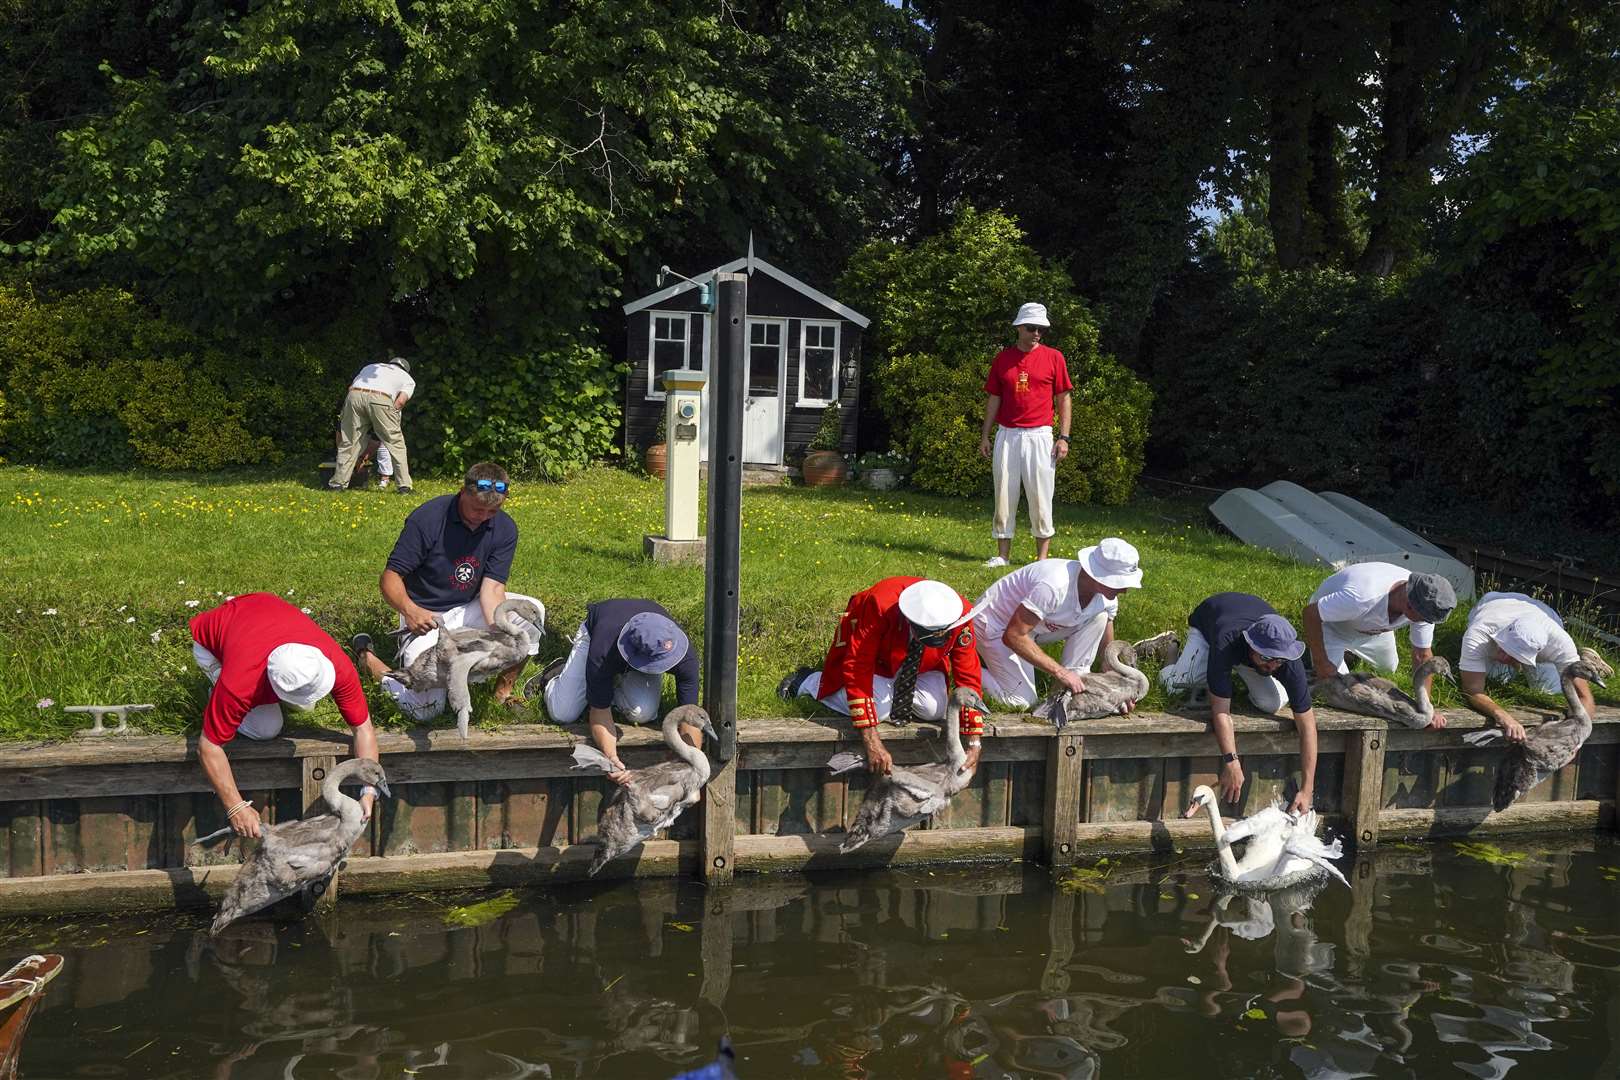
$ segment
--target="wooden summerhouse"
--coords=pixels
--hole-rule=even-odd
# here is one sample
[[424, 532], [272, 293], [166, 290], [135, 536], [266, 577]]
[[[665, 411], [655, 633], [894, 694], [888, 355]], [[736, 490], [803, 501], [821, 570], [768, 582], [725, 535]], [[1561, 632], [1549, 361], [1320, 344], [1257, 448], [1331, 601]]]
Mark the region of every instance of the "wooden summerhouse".
[[[818, 430], [825, 408], [836, 401], [841, 407], [841, 450], [855, 451], [862, 333], [871, 320], [758, 257], [743, 256], [698, 277], [705, 281], [714, 273], [743, 272], [749, 273], [745, 379], [744, 463], [756, 465], [781, 465], [802, 455]], [[623, 434], [627, 452], [651, 444], [665, 403], [661, 376], [670, 369], [708, 370], [715, 315], [704, 309], [695, 283], [680, 280], [623, 306], [627, 321], [627, 357], [629, 364]], [[707, 430], [702, 435], [706, 457]]]

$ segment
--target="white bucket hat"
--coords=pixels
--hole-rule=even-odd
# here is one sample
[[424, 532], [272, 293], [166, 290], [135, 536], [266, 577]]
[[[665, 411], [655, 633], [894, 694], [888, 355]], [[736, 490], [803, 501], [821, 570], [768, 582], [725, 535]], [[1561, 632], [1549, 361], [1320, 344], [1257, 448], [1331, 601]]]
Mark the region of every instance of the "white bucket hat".
[[1044, 304], [1036, 303], [1025, 303], [1019, 309], [1012, 323], [1013, 326], [1028, 325], [1050, 327], [1047, 310]]
[[1535, 625], [1539, 621], [1524, 617], [1520, 617], [1499, 631], [1495, 640], [1500, 649], [1522, 665], [1534, 665], [1547, 640], [1546, 628]]
[[283, 702], [307, 710], [332, 691], [335, 681], [335, 670], [331, 661], [318, 649], [310, 645], [298, 643], [288, 643], [279, 646], [270, 653], [267, 662], [267, 675], [273, 690]]
[[952, 588], [939, 581], [924, 579], [907, 586], [900, 594], [898, 601], [902, 614], [913, 624], [923, 631], [938, 632], [950, 629], [964, 621], [970, 613], [964, 612], [962, 599]]
[[1077, 557], [1085, 572], [1098, 583], [1114, 589], [1139, 588], [1142, 582], [1142, 574], [1139, 564], [1139, 553], [1135, 547], [1121, 538], [1104, 538], [1099, 544], [1081, 549]]

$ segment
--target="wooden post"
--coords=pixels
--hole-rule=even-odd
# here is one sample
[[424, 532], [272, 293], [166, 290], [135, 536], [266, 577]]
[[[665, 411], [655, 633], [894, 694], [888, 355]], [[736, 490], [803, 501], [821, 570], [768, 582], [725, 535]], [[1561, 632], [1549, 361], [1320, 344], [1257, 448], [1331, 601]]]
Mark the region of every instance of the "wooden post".
[[1382, 792], [1388, 731], [1384, 727], [1347, 732], [1345, 766], [1341, 810], [1352, 827], [1352, 845], [1365, 851], [1377, 846], [1379, 835], [1379, 817], [1383, 800]]
[[704, 791], [702, 843], [702, 871], [705, 882], [709, 884], [727, 883], [732, 879], [735, 867], [736, 829], [735, 809], [736, 803], [737, 757], [733, 756], [714, 773]]
[[1055, 867], [1071, 865], [1076, 859], [1076, 839], [1078, 830], [1083, 758], [1083, 736], [1060, 734], [1051, 739], [1047, 759], [1045, 803], [1043, 821], [1043, 842], [1048, 864]]
[[717, 1008], [723, 1010], [730, 986], [730, 974], [733, 967], [731, 889], [720, 889], [709, 893], [705, 898], [706, 912], [700, 927], [701, 933], [700, 951], [702, 962], [701, 982], [699, 996]]
[[[337, 765], [336, 755], [318, 755], [301, 759], [302, 779], [301, 816], [308, 817], [322, 800], [321, 788], [326, 778]], [[336, 904], [338, 876], [336, 869], [324, 888], [318, 883], [312, 887], [306, 897], [306, 903], [320, 911], [329, 911]]]

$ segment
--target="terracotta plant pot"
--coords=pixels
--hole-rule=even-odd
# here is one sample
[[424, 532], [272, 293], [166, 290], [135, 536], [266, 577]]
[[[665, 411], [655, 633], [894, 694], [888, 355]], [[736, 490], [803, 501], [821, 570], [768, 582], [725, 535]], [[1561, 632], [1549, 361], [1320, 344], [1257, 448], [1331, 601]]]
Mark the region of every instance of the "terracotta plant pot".
[[838, 486], [846, 481], [848, 474], [847, 465], [842, 455], [835, 451], [813, 451], [806, 454], [802, 467], [803, 480], [807, 486]]
[[651, 444], [644, 450], [643, 461], [646, 471], [653, 476], [660, 479], [665, 478], [667, 470], [667, 443]]

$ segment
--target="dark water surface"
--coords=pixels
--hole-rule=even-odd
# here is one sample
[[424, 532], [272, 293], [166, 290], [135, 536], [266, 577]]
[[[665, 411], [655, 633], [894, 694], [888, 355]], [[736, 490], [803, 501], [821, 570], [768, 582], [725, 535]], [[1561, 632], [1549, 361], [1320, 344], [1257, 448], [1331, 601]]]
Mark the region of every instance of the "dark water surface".
[[202, 914], [0, 923], [0, 962], [46, 948], [69, 957], [24, 1045], [23, 1077], [395, 1078], [665, 1077], [708, 1061], [722, 1032], [737, 1042], [740, 1077], [1444, 1077], [1616, 1077], [1620, 1068], [1620, 845], [1605, 838], [1509, 839], [1469, 856], [1451, 843], [1393, 846], [1346, 868], [1354, 886], [1216, 904], [1199, 855], [1168, 866], [1103, 866], [1104, 883], [1065, 893], [1039, 868], [1008, 867], [747, 879], [724, 891], [686, 882], [619, 883], [518, 891], [509, 910], [476, 927], [447, 924], [481, 917], [454, 911], [497, 894], [344, 900], [326, 919], [247, 920], [209, 943]]

